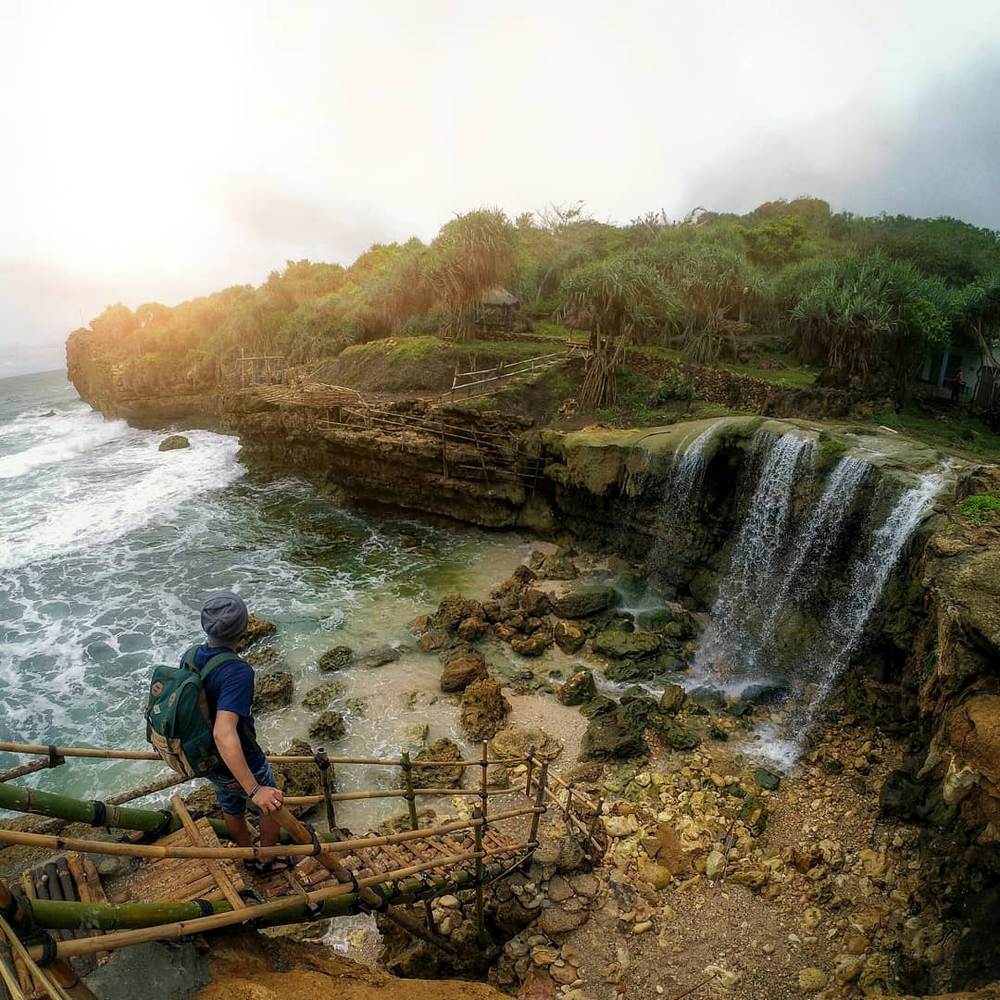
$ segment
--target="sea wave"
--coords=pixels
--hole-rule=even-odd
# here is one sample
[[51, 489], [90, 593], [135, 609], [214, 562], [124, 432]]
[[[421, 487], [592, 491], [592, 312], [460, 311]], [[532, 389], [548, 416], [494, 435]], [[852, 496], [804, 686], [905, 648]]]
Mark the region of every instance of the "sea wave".
[[1, 428], [8, 432], [15, 431], [27, 437], [28, 448], [0, 457], [0, 480], [16, 479], [43, 467], [65, 462], [124, 436], [128, 433], [127, 424], [121, 420], [108, 421], [92, 411], [75, 410], [45, 418], [37, 414], [31, 415], [31, 419], [17, 419]]

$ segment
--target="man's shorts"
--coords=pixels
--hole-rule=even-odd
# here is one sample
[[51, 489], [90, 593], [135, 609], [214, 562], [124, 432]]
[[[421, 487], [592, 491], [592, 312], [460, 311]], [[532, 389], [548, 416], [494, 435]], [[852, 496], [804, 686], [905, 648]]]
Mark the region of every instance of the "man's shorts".
[[[209, 775], [215, 790], [218, 802], [223, 813], [232, 816], [244, 816], [248, 806], [255, 812], [259, 811], [236, 779], [228, 775]], [[265, 761], [258, 769], [252, 772], [256, 781], [262, 785], [276, 787], [276, 781], [269, 764]]]

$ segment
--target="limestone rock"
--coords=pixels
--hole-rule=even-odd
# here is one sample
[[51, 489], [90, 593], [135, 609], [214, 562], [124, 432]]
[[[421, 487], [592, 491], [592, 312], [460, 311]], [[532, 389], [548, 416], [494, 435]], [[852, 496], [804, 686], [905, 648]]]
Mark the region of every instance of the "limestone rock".
[[317, 739], [335, 742], [343, 738], [346, 734], [346, 727], [341, 713], [333, 710], [326, 710], [310, 725], [309, 735]]
[[171, 435], [163, 439], [158, 446], [158, 450], [162, 452], [187, 448], [190, 447], [190, 441], [185, 435]]
[[463, 620], [472, 617], [483, 618], [483, 605], [478, 601], [466, 599], [462, 595], [452, 594], [444, 597], [431, 621], [435, 628], [447, 630], [455, 630]]
[[398, 725], [393, 733], [401, 750], [413, 752], [419, 752], [427, 747], [429, 732], [429, 725], [424, 722], [411, 722]]
[[357, 658], [352, 665], [363, 668], [375, 668], [400, 660], [400, 651], [390, 645], [386, 644], [369, 651]]
[[540, 628], [530, 635], [514, 637], [511, 641], [511, 649], [520, 655], [530, 657], [539, 656], [552, 645], [553, 637], [548, 628]]
[[551, 906], [543, 910], [537, 924], [539, 932], [552, 936], [556, 936], [568, 933], [583, 925], [589, 917], [588, 911], [582, 909], [574, 912], [568, 911], [559, 906]]
[[262, 638], [274, 634], [277, 630], [277, 625], [257, 615], [250, 611], [246, 628], [235, 644], [236, 652], [241, 652], [249, 648]]
[[[414, 788], [458, 788], [462, 786], [465, 768], [461, 766], [451, 767], [415, 768], [412, 772]], [[426, 749], [417, 754], [415, 761], [462, 761], [462, 754], [457, 744], [446, 736], [437, 740]]]
[[559, 649], [568, 654], [572, 654], [582, 647], [586, 637], [584, 631], [576, 624], [568, 620], [560, 619], [556, 624], [554, 630], [554, 640]]
[[345, 645], [339, 645], [333, 647], [321, 655], [318, 661], [318, 665], [319, 669], [327, 672], [341, 669], [347, 666], [352, 661], [354, 654], [352, 649]]
[[813, 967], [808, 967], [800, 970], [798, 977], [799, 988], [805, 993], [810, 994], [815, 993], [825, 988], [827, 984], [827, 976], [821, 969]]
[[308, 691], [303, 698], [301, 703], [303, 707], [312, 711], [321, 711], [330, 707], [333, 703], [344, 695], [345, 687], [341, 682], [332, 681], [317, 686]]
[[591, 641], [591, 647], [595, 653], [614, 659], [640, 659], [654, 655], [660, 649], [660, 639], [655, 633], [644, 630], [626, 631], [620, 628], [610, 627], [598, 632]]
[[647, 749], [643, 735], [644, 727], [640, 721], [628, 713], [620, 706], [611, 701], [612, 708], [604, 706], [592, 716], [582, 740], [581, 753], [581, 760], [594, 760], [603, 761], [636, 757], [646, 755]]
[[588, 617], [615, 606], [618, 600], [618, 595], [614, 588], [609, 586], [591, 586], [576, 588], [556, 599], [553, 604], [553, 610], [560, 618], [576, 619]]
[[664, 690], [659, 703], [660, 710], [669, 714], [676, 714], [683, 706], [686, 699], [686, 694], [683, 687], [677, 684], [668, 684]]
[[477, 681], [485, 679], [488, 675], [485, 659], [480, 653], [473, 651], [449, 660], [442, 673], [440, 683], [441, 690], [446, 693], [452, 693], [464, 691], [469, 685]]
[[[303, 763], [299, 764], [276, 764], [272, 766], [276, 780], [286, 796], [306, 796], [322, 794], [322, 788], [319, 769], [313, 763]], [[314, 753], [312, 746], [304, 740], [296, 739], [291, 742], [283, 752], [284, 756], [310, 756]], [[292, 806], [291, 811], [297, 815], [305, 815], [319, 806]], [[331, 765], [330, 774], [335, 780], [335, 770]]]
[[670, 869], [652, 860], [640, 856], [638, 860], [638, 875], [641, 880], [648, 883], [658, 890], [666, 889], [673, 877]]
[[557, 693], [557, 699], [563, 704], [569, 706], [577, 706], [591, 700], [597, 693], [596, 684], [591, 670], [582, 669], [574, 672], [559, 689]]
[[420, 651], [426, 653], [436, 652], [447, 647], [453, 643], [453, 638], [446, 630], [434, 628], [423, 633], [419, 638], [417, 642], [417, 646]]
[[468, 686], [463, 694], [460, 719], [463, 731], [473, 740], [491, 739], [503, 724], [511, 709], [510, 704], [502, 694], [500, 684], [492, 678], [487, 677], [476, 681]]
[[562, 753], [563, 743], [537, 726], [513, 726], [498, 731], [491, 741], [491, 750], [499, 758], [510, 761], [520, 760], [526, 757], [529, 753], [541, 759], [553, 760]]
[[254, 683], [253, 710], [260, 712], [285, 707], [291, 704], [293, 696], [293, 682], [292, 675], [285, 671], [272, 671], [255, 675]]
[[457, 627], [457, 634], [464, 642], [474, 642], [479, 640], [485, 635], [489, 625], [487, 621], [481, 617], [471, 616], [462, 620]]

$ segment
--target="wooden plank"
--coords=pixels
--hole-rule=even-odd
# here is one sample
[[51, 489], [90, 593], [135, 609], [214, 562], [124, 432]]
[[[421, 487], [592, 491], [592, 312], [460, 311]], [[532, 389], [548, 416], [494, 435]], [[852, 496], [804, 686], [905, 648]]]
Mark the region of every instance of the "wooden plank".
[[[64, 857], [70, 873], [75, 882], [78, 896], [81, 901], [89, 903], [107, 903], [106, 897], [102, 888], [98, 894], [92, 889], [91, 878], [86, 866], [84, 856], [74, 852], [70, 852]], [[98, 965], [102, 964], [110, 958], [110, 952], [99, 952], [94, 957]], [[94, 867], [93, 873], [99, 884], [99, 877]], [[97, 935], [103, 934], [103, 931], [97, 931]]]
[[[213, 859], [206, 859], [205, 864], [209, 872], [215, 879], [223, 895], [234, 909], [240, 909], [245, 908], [245, 903], [230, 880], [221, 863]], [[170, 801], [174, 811], [179, 818], [190, 839], [193, 846], [207, 846], [203, 840], [201, 832], [188, 811], [182, 799], [178, 796], [173, 796]]]

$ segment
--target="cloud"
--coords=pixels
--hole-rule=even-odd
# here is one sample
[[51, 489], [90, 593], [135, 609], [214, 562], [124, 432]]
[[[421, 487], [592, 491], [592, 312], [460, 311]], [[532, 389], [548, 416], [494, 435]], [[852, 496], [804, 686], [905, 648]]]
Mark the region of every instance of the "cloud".
[[848, 210], [858, 214], [899, 213], [922, 216], [953, 216], [985, 227], [1000, 229], [1000, 121], [995, 110], [1000, 102], [1000, 66], [994, 58], [924, 83], [924, 90], [902, 110], [872, 103], [859, 104], [795, 130], [781, 128], [733, 151], [725, 160], [687, 184], [687, 201], [718, 210], [745, 211], [766, 200], [809, 194], [827, 199], [836, 210]]

